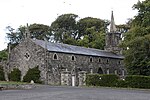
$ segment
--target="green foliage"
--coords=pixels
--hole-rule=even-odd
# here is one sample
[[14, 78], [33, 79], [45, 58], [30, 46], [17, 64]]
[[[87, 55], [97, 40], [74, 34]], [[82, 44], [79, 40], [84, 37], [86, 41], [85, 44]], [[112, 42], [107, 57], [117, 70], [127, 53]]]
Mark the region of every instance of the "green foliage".
[[1, 65], [0, 67], [0, 81], [4, 81], [5, 80], [3, 67]]
[[149, 85], [150, 81], [150, 76], [145, 76], [135, 75], [131, 75], [126, 77], [125, 80], [123, 80], [119, 79], [119, 77], [115, 75], [108, 75], [92, 74], [88, 74], [86, 80], [86, 84], [89, 86], [101, 86], [112, 87], [116, 87], [131, 88], [145, 88], [149, 89], [150, 87], [150, 83]]
[[131, 29], [124, 35], [125, 37], [123, 43], [122, 41], [122, 46], [124, 49], [125, 60], [125, 64], [127, 68], [129, 74], [132, 75], [144, 75], [149, 76], [150, 74], [150, 18], [150, 1], [148, 0], [146, 0], [142, 2], [139, 1], [137, 4], [134, 5], [134, 9], [137, 9], [138, 11], [138, 15], [132, 20], [131, 25]]
[[0, 50], [0, 61], [5, 60], [7, 60], [8, 54], [6, 50], [2, 50], [1, 52]]
[[39, 71], [38, 67], [34, 67], [36, 68], [29, 69], [23, 79], [24, 82], [31, 82], [32, 79], [35, 83], [41, 83], [40, 78], [40, 69]]
[[[51, 36], [51, 34], [50, 27], [46, 25], [42, 24], [38, 24], [34, 23], [34, 24], [29, 25], [30, 37], [32, 38], [41, 39], [39, 40], [44, 40], [46, 38], [48, 40], [50, 40]], [[15, 28], [14, 30], [11, 26], [7, 26], [6, 29], [8, 30], [7, 37], [9, 40], [11, 44], [16, 44], [20, 43], [23, 38], [25, 37], [24, 34], [27, 27], [25, 26], [20, 26], [15, 32]]]
[[114, 75], [107, 75], [93, 74], [89, 74], [88, 76], [87, 74], [86, 84], [90, 86], [105, 86], [109, 87], [116, 86], [117, 80], [120, 78], [118, 76]]
[[127, 82], [127, 87], [136, 88], [150, 88], [150, 83], [149, 85], [150, 81], [150, 77], [148, 76], [143, 76], [135, 75], [131, 75], [133, 76], [128, 76], [125, 78], [126, 84]]
[[69, 43], [71, 40], [71, 44], [75, 44], [73, 43], [72, 42], [78, 38], [77, 35], [77, 27], [76, 20], [78, 17], [78, 15], [72, 14], [64, 14], [59, 16], [58, 17], [51, 25], [51, 29], [54, 37], [54, 39], [56, 42], [65, 43]]
[[8, 76], [10, 81], [20, 81], [21, 79], [21, 72], [18, 68], [14, 68], [12, 72], [11, 70], [11, 74], [10, 72]]
[[107, 30], [108, 22], [108, 21], [103, 20], [95, 18], [89, 17], [84, 18], [77, 21], [78, 15], [72, 14], [64, 14], [60, 16], [51, 24], [51, 29], [54, 36], [54, 41], [63, 43], [68, 44], [82, 46], [87, 47], [100, 49], [104, 49], [105, 41], [105, 35], [104, 35]]

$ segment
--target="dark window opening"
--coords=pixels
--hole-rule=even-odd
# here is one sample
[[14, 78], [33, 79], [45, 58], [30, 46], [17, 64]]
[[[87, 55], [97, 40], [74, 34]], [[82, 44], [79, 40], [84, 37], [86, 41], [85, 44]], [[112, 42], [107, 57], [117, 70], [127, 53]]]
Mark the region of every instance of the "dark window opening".
[[99, 63], [101, 63], [101, 59], [99, 58], [98, 62], [99, 60]]
[[106, 63], [109, 63], [109, 59], [108, 60], [107, 58]]
[[26, 52], [24, 56], [27, 58], [25, 59], [27, 59], [31, 56], [27, 53]]
[[93, 58], [91, 56], [90, 58], [90, 62], [93, 62]]
[[75, 56], [72, 56], [72, 61], [75, 61]]
[[53, 56], [54, 60], [57, 60], [58, 59], [57, 54], [54, 54], [54, 58]]
[[102, 68], [99, 68], [97, 73], [99, 74], [103, 74]]

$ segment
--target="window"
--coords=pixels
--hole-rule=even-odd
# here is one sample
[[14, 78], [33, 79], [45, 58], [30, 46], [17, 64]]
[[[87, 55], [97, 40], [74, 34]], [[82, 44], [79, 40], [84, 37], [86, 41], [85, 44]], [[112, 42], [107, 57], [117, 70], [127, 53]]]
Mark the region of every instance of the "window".
[[121, 63], [121, 61], [118, 61], [119, 66]]
[[109, 74], [109, 68], [107, 68], [107, 74]]
[[24, 56], [28, 61], [30, 59], [30, 55], [27, 51], [24, 55]]
[[109, 63], [109, 59], [108, 60], [107, 58], [106, 63]]
[[53, 55], [53, 59], [55, 60], [58, 60], [58, 57], [56, 53]]
[[89, 62], [93, 62], [93, 58], [91, 57], [90, 56]]
[[100, 59], [99, 57], [98, 62], [101, 63], [101, 58]]
[[74, 61], [75, 61], [75, 57], [76, 56], [72, 55], [71, 60]]

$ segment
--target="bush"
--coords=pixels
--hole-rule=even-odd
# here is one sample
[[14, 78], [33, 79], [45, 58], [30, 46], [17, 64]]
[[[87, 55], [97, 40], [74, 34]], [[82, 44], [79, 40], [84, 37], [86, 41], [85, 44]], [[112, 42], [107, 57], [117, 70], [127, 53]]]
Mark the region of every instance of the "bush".
[[26, 75], [24, 76], [23, 81], [26, 82], [31, 82], [32, 79], [35, 83], [41, 83], [40, 78], [40, 72], [38, 68], [39, 67], [36, 67], [28, 70]]
[[90, 86], [105, 86], [109, 87], [116, 86], [117, 81], [119, 77], [116, 75], [107, 75], [93, 74], [88, 74], [86, 80], [86, 84]]
[[119, 77], [115, 75], [105, 75], [93, 74], [89, 74], [88, 76], [87, 74], [86, 83], [88, 86], [99, 86], [114, 87], [119, 87], [128, 88], [126, 87], [131, 88], [146, 88], [150, 89], [150, 76], [146, 76], [132, 75], [126, 77], [125, 80], [123, 80], [119, 79]]
[[99, 86], [100, 81], [100, 77], [99, 74], [88, 74], [86, 78], [86, 84], [89, 86]]
[[150, 88], [150, 77], [148, 76], [132, 75], [128, 76], [125, 78], [126, 83], [127, 81], [127, 86], [133, 88]]
[[12, 72], [8, 74], [9, 80], [12, 81], [20, 81], [21, 79], [21, 72], [18, 68], [14, 68], [13, 71], [10, 71]]
[[100, 86], [104, 86], [111, 87], [116, 86], [116, 84], [119, 78], [117, 75], [113, 75], [109, 74], [111, 75], [100, 75], [101, 79], [100, 82]]
[[3, 68], [4, 67], [0, 66], [0, 81], [4, 81], [5, 80]]

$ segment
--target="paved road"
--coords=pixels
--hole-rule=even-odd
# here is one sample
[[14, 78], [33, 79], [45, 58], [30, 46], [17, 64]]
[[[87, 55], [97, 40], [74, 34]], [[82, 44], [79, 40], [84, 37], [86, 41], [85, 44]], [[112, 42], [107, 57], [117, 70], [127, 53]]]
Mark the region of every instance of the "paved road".
[[84, 87], [86, 88], [76, 87], [66, 87], [54, 86], [56, 87], [48, 86], [38, 86], [40, 87], [30, 90], [6, 90], [0, 91], [0, 100], [150, 100], [150, 90], [136, 90], [120, 89], [102, 88], [92, 88]]

